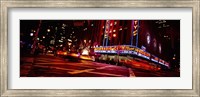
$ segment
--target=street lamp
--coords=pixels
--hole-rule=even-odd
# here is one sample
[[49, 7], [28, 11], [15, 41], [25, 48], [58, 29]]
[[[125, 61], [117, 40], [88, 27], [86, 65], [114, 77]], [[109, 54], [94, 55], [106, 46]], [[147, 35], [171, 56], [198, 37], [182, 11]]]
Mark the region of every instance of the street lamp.
[[50, 32], [50, 29], [47, 29], [47, 32]]
[[68, 44], [70, 47], [72, 43], [68, 43]]
[[86, 40], [84, 40], [84, 43], [86, 43]]
[[30, 33], [30, 36], [33, 36], [33, 33]]

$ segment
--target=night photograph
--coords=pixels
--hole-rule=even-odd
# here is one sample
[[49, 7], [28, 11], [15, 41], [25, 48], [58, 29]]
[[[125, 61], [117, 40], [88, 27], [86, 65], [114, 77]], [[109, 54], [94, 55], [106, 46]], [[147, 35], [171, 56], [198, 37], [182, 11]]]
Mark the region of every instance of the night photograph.
[[108, 20], [103, 20], [20, 20], [20, 77], [180, 77], [180, 20]]

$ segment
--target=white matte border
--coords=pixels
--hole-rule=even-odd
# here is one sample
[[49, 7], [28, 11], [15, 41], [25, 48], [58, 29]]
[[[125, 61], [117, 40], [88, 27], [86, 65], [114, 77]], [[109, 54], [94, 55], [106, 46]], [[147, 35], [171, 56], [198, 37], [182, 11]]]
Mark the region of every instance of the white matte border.
[[[192, 8], [10, 8], [8, 11], [8, 50], [9, 54], [8, 75], [9, 76], [8, 81], [8, 88], [11, 89], [192, 89]], [[101, 78], [95, 77], [52, 77], [36, 78], [30, 77], [26, 77], [20, 78], [19, 54], [19, 34], [20, 28], [19, 22], [23, 19], [27, 19], [25, 20], [31, 19], [59, 20], [77, 20], [108, 19], [128, 20], [132, 19], [149, 20], [156, 20], [160, 19], [169, 20], [180, 20], [180, 28], [181, 52], [180, 61], [181, 67], [180, 71], [181, 71], [180, 77], [136, 77], [132, 78], [124, 77], [99, 77]]]

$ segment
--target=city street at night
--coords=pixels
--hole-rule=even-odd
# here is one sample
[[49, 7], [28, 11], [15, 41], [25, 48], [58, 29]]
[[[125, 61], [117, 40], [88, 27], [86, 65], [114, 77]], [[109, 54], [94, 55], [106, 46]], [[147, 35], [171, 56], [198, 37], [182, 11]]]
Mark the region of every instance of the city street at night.
[[40, 55], [34, 59], [33, 57], [33, 64], [29, 65], [28, 65], [25, 63], [21, 65], [22, 73], [21, 71], [21, 76], [27, 76], [31, 77], [35, 76], [42, 77], [88, 77], [86, 76], [95, 77], [124, 77], [129, 76], [129, 71], [127, 68], [123, 67], [115, 66], [107, 64], [99, 63], [90, 61], [80, 60], [73, 60], [65, 59], [48, 55]]
[[20, 77], [180, 77], [180, 20], [20, 20]]
[[94, 77], [162, 77], [179, 76], [179, 73], [175, 72], [167, 71], [160, 71], [156, 72], [142, 69], [132, 68], [128, 68], [124, 66], [119, 66], [108, 64], [95, 62], [83, 60], [72, 60], [59, 57], [57, 57], [50, 55], [39, 55], [36, 57], [26, 57], [22, 58], [22, 62], [24, 60], [23, 64], [20, 65], [21, 69], [20, 76], [23, 77], [89, 77], [87, 76]]

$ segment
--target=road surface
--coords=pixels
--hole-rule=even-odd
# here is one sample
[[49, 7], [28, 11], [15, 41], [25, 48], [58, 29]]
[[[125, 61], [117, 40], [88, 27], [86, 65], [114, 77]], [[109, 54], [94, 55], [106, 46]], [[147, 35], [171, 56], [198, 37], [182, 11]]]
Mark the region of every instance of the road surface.
[[[82, 60], [73, 60], [65, 58], [58, 57], [46, 55], [39, 55], [31, 60], [31, 58], [20, 58], [24, 60], [20, 63], [20, 76], [23, 77], [179, 77], [180, 75], [180, 73], [179, 72], [167, 71], [151, 71], [143, 69], [132, 68], [128, 68], [124, 66], [119, 66], [103, 63], [94, 62], [90, 61]], [[28, 62], [23, 62], [26, 61]]]
[[28, 64], [22, 64], [21, 67], [21, 77], [25, 76], [32, 77], [128, 77], [129, 75], [129, 69], [124, 67], [117, 66], [94, 62], [90, 61], [80, 60], [79, 61], [75, 60], [71, 60], [57, 57], [51, 56], [40, 55], [40, 56], [35, 57], [32, 65]]

